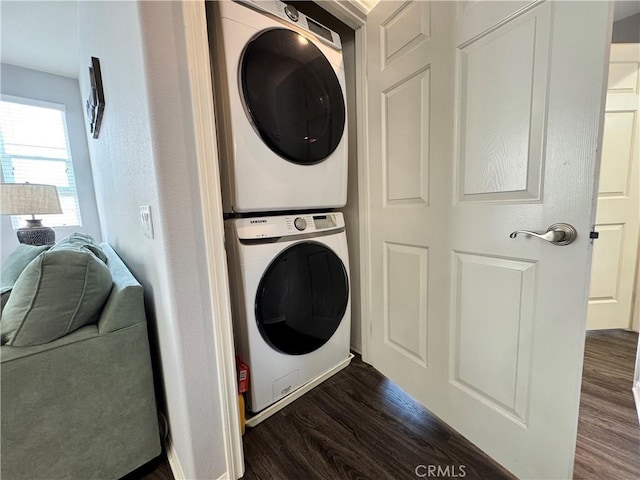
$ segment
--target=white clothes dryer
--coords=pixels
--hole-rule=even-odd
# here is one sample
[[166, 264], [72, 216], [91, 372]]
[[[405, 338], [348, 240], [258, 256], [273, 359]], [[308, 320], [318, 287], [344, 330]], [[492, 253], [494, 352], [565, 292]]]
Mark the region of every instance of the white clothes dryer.
[[231, 289], [236, 353], [249, 367], [248, 407], [251, 412], [258, 412], [347, 360], [350, 354], [350, 294], [347, 244], [342, 213], [333, 213], [243, 218], [228, 220], [225, 225]]
[[343, 207], [347, 201], [347, 132], [345, 78], [340, 36], [290, 6], [276, 0], [260, 1], [233, 1], [207, 2], [216, 107], [220, 120], [217, 125], [220, 148], [224, 212], [236, 213], [305, 210]]

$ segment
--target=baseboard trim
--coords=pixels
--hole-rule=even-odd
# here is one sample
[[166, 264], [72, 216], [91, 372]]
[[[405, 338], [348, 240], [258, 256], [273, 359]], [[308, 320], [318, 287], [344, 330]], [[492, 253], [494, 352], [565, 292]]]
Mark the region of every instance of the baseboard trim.
[[354, 357], [354, 355], [350, 353], [348, 357], [337, 365], [324, 373], [316, 377], [287, 396], [266, 408], [250, 418], [247, 419], [246, 424], [247, 427], [254, 427], [291, 403], [313, 388], [348, 366]]
[[634, 397], [637, 412], [640, 423], [640, 381], [638, 381], [632, 389]]
[[[173, 476], [175, 480], [189, 480], [185, 475], [178, 458], [175, 450], [173, 447], [170, 436], [167, 436], [165, 443], [165, 449], [170, 468], [172, 472]], [[227, 472], [224, 472], [217, 480], [231, 480]]]
[[173, 446], [170, 435], [167, 435], [165, 443], [166, 453], [167, 458], [172, 472], [175, 480], [187, 480], [181, 465], [178, 458], [177, 454]]

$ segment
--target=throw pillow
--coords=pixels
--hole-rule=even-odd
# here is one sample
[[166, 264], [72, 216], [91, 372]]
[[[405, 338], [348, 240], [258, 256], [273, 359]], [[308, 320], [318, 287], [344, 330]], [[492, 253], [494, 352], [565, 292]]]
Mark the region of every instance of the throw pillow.
[[2, 344], [17, 346], [37, 345], [47, 343], [63, 336], [85, 325], [95, 322], [112, 289], [112, 278], [109, 268], [91, 252], [73, 247], [67, 248], [57, 247], [43, 253], [28, 265], [15, 283], [12, 293], [4, 309], [0, 326]]
[[0, 281], [1, 287], [5, 287], [12, 286], [20, 275], [27, 265], [41, 253], [45, 251], [51, 247], [51, 245], [35, 246], [24, 244], [20, 244], [7, 258], [2, 265], [0, 273]]
[[20, 275], [27, 265], [41, 253], [49, 249], [52, 245], [35, 246], [24, 244], [20, 244], [7, 258], [0, 269], [0, 311], [3, 310], [10, 296], [13, 286]]

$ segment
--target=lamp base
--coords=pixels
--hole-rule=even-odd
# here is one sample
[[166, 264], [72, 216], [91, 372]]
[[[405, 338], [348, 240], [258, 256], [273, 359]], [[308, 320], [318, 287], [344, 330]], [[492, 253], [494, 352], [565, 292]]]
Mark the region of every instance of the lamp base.
[[35, 245], [33, 246], [47, 245], [55, 243], [55, 231], [49, 227], [43, 226], [40, 219], [28, 219], [27, 222], [29, 226], [28, 227], [20, 228], [16, 231], [19, 242], [24, 244]]

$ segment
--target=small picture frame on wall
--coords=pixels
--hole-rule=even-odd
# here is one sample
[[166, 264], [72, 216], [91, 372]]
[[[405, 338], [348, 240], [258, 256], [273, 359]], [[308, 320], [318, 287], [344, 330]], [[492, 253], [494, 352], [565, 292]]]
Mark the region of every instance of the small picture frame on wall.
[[103, 115], [104, 111], [105, 103], [103, 87], [101, 73], [100, 62], [97, 57], [91, 57], [91, 66], [89, 67], [90, 83], [90, 92], [89, 97], [86, 102], [87, 116], [89, 120], [89, 127], [94, 139], [98, 138]]

